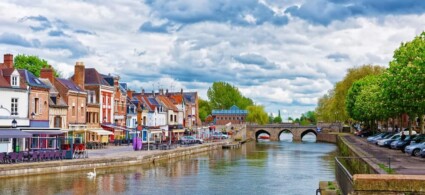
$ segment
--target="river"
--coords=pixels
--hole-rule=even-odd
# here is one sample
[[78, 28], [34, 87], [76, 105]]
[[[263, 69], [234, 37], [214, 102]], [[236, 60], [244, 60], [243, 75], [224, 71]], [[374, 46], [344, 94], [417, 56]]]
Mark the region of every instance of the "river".
[[172, 160], [149, 165], [124, 167], [104, 169], [97, 169], [97, 177], [87, 177], [85, 172], [78, 172], [2, 179], [0, 183], [0, 194], [29, 194], [33, 195], [58, 194], [97, 194], [101, 195], [110, 194], [188, 194], [280, 194], [296, 194], [305, 195], [314, 194], [320, 180], [335, 180], [333, 157], [336, 151], [336, 145], [324, 143], [315, 143], [315, 135], [306, 135], [302, 143], [293, 143], [283, 135], [281, 142], [251, 142], [243, 145], [240, 149], [216, 151]]

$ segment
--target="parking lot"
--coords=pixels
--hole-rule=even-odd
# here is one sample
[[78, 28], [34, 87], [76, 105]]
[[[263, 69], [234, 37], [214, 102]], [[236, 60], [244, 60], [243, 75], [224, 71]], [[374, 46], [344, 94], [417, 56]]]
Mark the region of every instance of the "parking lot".
[[372, 157], [369, 159], [377, 164], [381, 163], [387, 165], [389, 158], [391, 163], [391, 168], [395, 170], [396, 174], [419, 175], [425, 175], [425, 158], [415, 157], [403, 153], [399, 150], [394, 150], [384, 147], [380, 147], [374, 144], [368, 143], [365, 138], [360, 137], [352, 135], [347, 135], [343, 137], [360, 152], [363, 153], [364, 157]]

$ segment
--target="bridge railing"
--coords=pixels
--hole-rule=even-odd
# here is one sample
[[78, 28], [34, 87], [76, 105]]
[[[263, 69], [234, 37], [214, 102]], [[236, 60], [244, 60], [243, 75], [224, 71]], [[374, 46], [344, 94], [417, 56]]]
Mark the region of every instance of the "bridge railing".
[[336, 180], [339, 186], [339, 187], [344, 195], [353, 192], [353, 178], [351, 174], [338, 159], [338, 157], [335, 157], [335, 170]]
[[251, 127], [255, 128], [259, 127], [264, 128], [311, 128], [315, 129], [318, 127], [315, 125], [310, 125], [302, 126], [295, 124], [270, 124], [262, 125], [252, 124], [248, 124], [247, 127]]

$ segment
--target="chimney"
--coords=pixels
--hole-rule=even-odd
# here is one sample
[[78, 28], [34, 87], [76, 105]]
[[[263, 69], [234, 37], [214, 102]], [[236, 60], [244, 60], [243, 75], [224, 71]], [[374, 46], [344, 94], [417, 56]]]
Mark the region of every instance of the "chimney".
[[145, 91], [142, 87], [141, 91], [141, 95], [144, 95]]
[[131, 90], [127, 90], [127, 95], [131, 100], [133, 96], [133, 91]]
[[153, 89], [152, 92], [153, 97], [155, 97], [155, 93]]
[[9, 68], [13, 68], [13, 55], [11, 54], [4, 54], [4, 66], [5, 66]]
[[168, 89], [166, 89], [165, 95], [169, 94], [168, 93]]
[[183, 94], [183, 89], [181, 87], [181, 94]]
[[74, 70], [74, 77], [73, 79], [74, 81], [80, 88], [84, 90], [85, 78], [85, 67], [83, 62], [76, 62], [76, 64]]
[[55, 78], [53, 68], [52, 70], [51, 65], [47, 65], [49, 66], [45, 68], [42, 68], [40, 74], [40, 78], [45, 78], [49, 79], [49, 80], [52, 84], [53, 86], [54, 84], [54, 82]]
[[118, 87], [119, 83], [119, 78], [120, 80], [119, 75], [118, 77], [114, 77], [114, 86]]
[[159, 89], [159, 95], [163, 95], [163, 89]]

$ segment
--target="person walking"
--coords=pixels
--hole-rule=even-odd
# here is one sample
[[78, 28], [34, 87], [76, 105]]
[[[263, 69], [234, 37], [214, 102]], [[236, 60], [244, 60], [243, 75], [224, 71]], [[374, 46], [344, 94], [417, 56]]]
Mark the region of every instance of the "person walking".
[[404, 131], [402, 131], [401, 138], [401, 140], [405, 140], [406, 136], [404, 133]]

